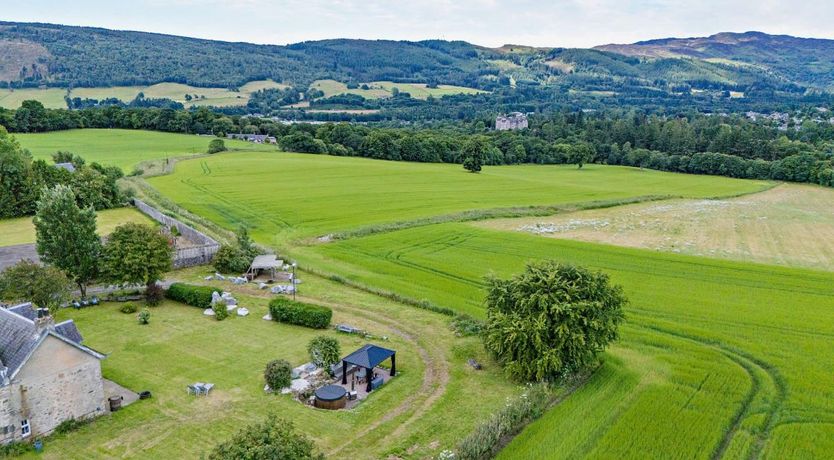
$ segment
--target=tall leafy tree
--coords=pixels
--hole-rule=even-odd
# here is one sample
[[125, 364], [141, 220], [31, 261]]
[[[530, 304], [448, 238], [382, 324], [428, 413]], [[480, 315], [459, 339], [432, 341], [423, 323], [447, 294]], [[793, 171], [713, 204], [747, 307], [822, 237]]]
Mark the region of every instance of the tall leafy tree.
[[36, 231], [37, 251], [43, 261], [62, 269], [77, 284], [82, 296], [86, 297], [87, 284], [98, 276], [98, 260], [101, 250], [101, 242], [96, 232], [96, 214], [93, 207], [79, 208], [72, 189], [64, 185], [58, 185], [52, 188], [44, 190], [37, 204], [37, 213], [33, 220]]
[[524, 272], [509, 279], [490, 278], [487, 299], [487, 323], [484, 330], [485, 346], [504, 366], [510, 376], [523, 381], [537, 381], [552, 380], [579, 370], [593, 362], [597, 354], [618, 337], [618, 327], [623, 319], [622, 309], [627, 301], [620, 287], [611, 285], [607, 275], [571, 265], [561, 265], [552, 261], [528, 264]]
[[15, 139], [9, 135], [4, 127], [0, 126], [0, 218], [15, 217], [31, 212], [31, 195], [27, 180], [30, 172], [30, 160]]
[[480, 172], [485, 160], [487, 151], [490, 147], [488, 141], [481, 137], [474, 137], [466, 142], [463, 146], [462, 153], [463, 163], [463, 167], [467, 170], [474, 173]]
[[102, 269], [105, 279], [111, 282], [122, 285], [143, 284], [149, 287], [157, 282], [166, 271], [170, 270], [172, 266], [172, 246], [168, 238], [157, 229], [148, 225], [133, 223], [128, 223], [117, 227], [109, 237], [102, 253]]

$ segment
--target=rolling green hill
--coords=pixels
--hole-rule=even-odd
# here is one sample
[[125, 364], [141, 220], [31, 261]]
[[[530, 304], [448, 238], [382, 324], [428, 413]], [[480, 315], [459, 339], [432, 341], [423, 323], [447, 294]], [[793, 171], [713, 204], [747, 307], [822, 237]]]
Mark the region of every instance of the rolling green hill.
[[737, 95], [762, 94], [770, 98], [781, 95], [801, 96], [810, 89], [827, 90], [834, 88], [834, 41], [754, 33], [736, 34], [725, 33], [703, 38], [654, 40], [628, 45], [605, 45], [592, 49], [537, 48], [521, 46], [487, 48], [460, 41], [429, 40], [416, 42], [402, 41], [337, 39], [305, 42], [284, 46], [224, 42], [150, 33], [45, 24], [0, 22], [0, 82], [19, 87], [68, 87], [146, 86], [164, 82], [184, 84], [199, 87], [238, 88], [247, 82], [268, 79], [304, 90], [316, 80], [334, 80], [340, 83], [390, 82], [435, 85], [451, 85], [484, 90], [533, 84], [553, 89], [554, 94], [573, 89], [573, 94], [597, 94], [647, 97], [653, 94], [680, 95], [696, 90], [717, 92], [720, 97], [730, 91]]
[[720, 33], [708, 37], [692, 38], [671, 38], [643, 41], [628, 45], [605, 45], [595, 48], [625, 55], [651, 59], [658, 58], [682, 58], [699, 62], [717, 63], [723, 67], [729, 66], [768, 72], [801, 85], [830, 89], [834, 88], [834, 40], [801, 38], [784, 35], [771, 35], [759, 32], [747, 32], [743, 33]]

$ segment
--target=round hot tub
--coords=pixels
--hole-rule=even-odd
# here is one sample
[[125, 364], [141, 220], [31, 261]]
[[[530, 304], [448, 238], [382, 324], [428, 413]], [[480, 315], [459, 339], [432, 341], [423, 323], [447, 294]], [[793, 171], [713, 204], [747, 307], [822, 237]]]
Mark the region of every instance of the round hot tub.
[[347, 390], [339, 385], [328, 385], [315, 390], [315, 407], [323, 409], [335, 410], [344, 408], [347, 401]]

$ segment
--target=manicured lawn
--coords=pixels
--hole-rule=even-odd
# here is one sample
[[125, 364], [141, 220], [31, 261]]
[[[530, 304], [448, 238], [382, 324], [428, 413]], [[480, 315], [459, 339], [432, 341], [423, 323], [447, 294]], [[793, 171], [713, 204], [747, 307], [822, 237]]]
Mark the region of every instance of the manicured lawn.
[[630, 301], [622, 340], [610, 353], [600, 374], [511, 443], [504, 458], [574, 458], [583, 456], [621, 458], [666, 457], [670, 451], [683, 458], [708, 458], [725, 454], [733, 459], [751, 456], [824, 458], [831, 455], [831, 443], [807, 443], [809, 439], [831, 439], [834, 434], [834, 386], [827, 384], [834, 361], [829, 350], [834, 331], [834, 274], [830, 273], [651, 252], [482, 229], [470, 224], [444, 224], [411, 229], [304, 248], [301, 259], [353, 280], [476, 315], [483, 316], [484, 276], [491, 272], [504, 275], [520, 271], [525, 261], [550, 258], [603, 270], [624, 287]]
[[[5, 246], [34, 243], [36, 239], [34, 226], [32, 222], [32, 217], [22, 217], [24, 218], [6, 219], [0, 220], [0, 247]], [[119, 225], [130, 222], [153, 224], [154, 221], [142, 213], [131, 207], [127, 207], [100, 211], [97, 214], [97, 230], [100, 235], [108, 235]]]
[[579, 170], [574, 166], [508, 166], [486, 167], [481, 174], [466, 173], [459, 165], [413, 163], [301, 154], [246, 153], [217, 155], [178, 163], [173, 174], [149, 179], [150, 184], [188, 210], [230, 229], [246, 222], [255, 238], [266, 244], [281, 244], [295, 238], [313, 237], [372, 225], [466, 211], [504, 207], [574, 203], [598, 200], [617, 200], [649, 195], [671, 195], [693, 197], [732, 195], [760, 190], [768, 185], [764, 182], [735, 180], [719, 177], [675, 174], [629, 168], [591, 165]]
[[[215, 137], [133, 130], [106, 129], [83, 129], [31, 134], [27, 133], [15, 134], [21, 145], [30, 150], [35, 158], [45, 159], [51, 163], [51, 155], [60, 150], [73, 152], [80, 155], [88, 162], [98, 162], [104, 165], [120, 166], [126, 173], [131, 172], [132, 168], [140, 162], [155, 159], [172, 158], [186, 155], [206, 153], [209, 142]], [[256, 144], [243, 141], [225, 140], [227, 148], [246, 152], [259, 151], [276, 151], [274, 146]]]
[[[314, 438], [321, 451], [335, 458], [385, 458], [393, 454], [405, 458], [424, 458], [450, 447], [507, 397], [521, 390], [498, 376], [500, 369], [485, 356], [477, 338], [455, 338], [448, 330], [446, 317], [397, 304], [303, 273], [303, 299], [334, 306], [334, 323], [345, 322], [369, 331], [376, 337], [371, 339], [262, 321], [268, 299], [255, 287], [233, 288], [238, 298], [252, 313], [246, 317], [233, 316], [222, 322], [203, 316], [201, 309], [168, 302], [153, 309], [149, 326], [139, 326], [135, 314], [121, 314], [116, 303], [80, 310], [61, 310], [58, 319], [74, 318], [84, 336], [85, 344], [109, 355], [103, 365], [104, 376], [135, 390], [151, 390], [154, 398], [133, 405], [71, 433], [46, 439], [45, 458], [198, 458], [237, 430], [273, 412], [293, 421], [298, 429]], [[324, 411], [307, 407], [287, 396], [268, 395], [263, 392], [263, 368], [270, 359], [285, 358], [296, 366], [308, 360], [306, 345], [312, 337], [322, 334], [339, 338], [344, 355], [369, 341], [397, 350], [398, 376], [352, 411]], [[216, 383], [209, 398], [187, 396], [185, 385], [198, 381]], [[174, 273], [175, 278], [199, 282], [208, 271], [194, 269]], [[475, 357], [487, 364], [485, 370], [477, 373], [464, 364], [469, 357]], [[215, 282], [228, 290], [232, 284]]]

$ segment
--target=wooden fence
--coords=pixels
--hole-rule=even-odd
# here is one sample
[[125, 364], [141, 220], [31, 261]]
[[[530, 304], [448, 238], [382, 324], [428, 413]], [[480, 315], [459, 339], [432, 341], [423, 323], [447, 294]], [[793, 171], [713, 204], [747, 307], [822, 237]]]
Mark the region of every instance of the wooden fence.
[[199, 265], [209, 264], [220, 247], [220, 243], [201, 232], [173, 218], [162, 213], [158, 210], [138, 199], [134, 199], [133, 201], [136, 208], [164, 226], [168, 229], [175, 227], [182, 236], [196, 245], [184, 248], [176, 248], [173, 263], [174, 268], [181, 268]]

